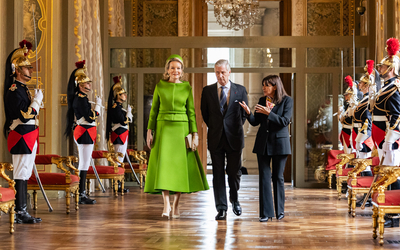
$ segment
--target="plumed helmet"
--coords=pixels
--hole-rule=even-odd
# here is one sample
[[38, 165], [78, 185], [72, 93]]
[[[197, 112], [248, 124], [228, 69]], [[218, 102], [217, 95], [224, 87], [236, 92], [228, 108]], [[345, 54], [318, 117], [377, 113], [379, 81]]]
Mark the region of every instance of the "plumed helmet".
[[92, 82], [90, 78], [87, 76], [86, 69], [85, 60], [81, 61], [79, 61], [75, 64], [77, 69], [75, 72], [75, 82], [76, 86], [79, 84], [87, 83], [88, 82]]
[[25, 40], [24, 40], [19, 43], [20, 48], [16, 49], [12, 55], [11, 60], [12, 66], [12, 73], [14, 74], [16, 69], [19, 67], [25, 67], [32, 68], [32, 66], [28, 58], [27, 57], [32, 47], [32, 44], [29, 42]]
[[393, 68], [394, 70], [394, 74], [400, 77], [399, 73], [400, 67], [400, 59], [398, 56], [400, 45], [399, 40], [395, 38], [389, 38], [386, 43], [387, 44], [386, 46], [387, 56], [385, 56], [377, 66], [381, 66], [384, 65], [388, 66], [388, 67], [387, 71], [383, 74], [385, 74], [388, 72]]
[[354, 83], [351, 77], [351, 75], [350, 77], [349, 75], [345, 77], [345, 81], [348, 85], [348, 87], [345, 92], [344, 95], [345, 95], [349, 94], [353, 96], [356, 92], [356, 90], [354, 86]]
[[374, 65], [374, 61], [372, 60], [367, 60], [364, 69], [367, 72], [360, 78], [360, 82], [364, 82], [369, 86], [370, 86], [375, 83], [375, 76]]
[[122, 86], [121, 76], [115, 76], [114, 78], [113, 76], [114, 85], [112, 87], [113, 94], [113, 98], [114, 98], [118, 97], [116, 96], [120, 94], [126, 93], [125, 89]]

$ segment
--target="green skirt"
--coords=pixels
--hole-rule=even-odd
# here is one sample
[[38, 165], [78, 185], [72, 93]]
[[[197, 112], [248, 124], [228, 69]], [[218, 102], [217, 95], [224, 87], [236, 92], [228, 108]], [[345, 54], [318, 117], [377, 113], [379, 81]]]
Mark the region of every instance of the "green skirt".
[[150, 155], [145, 183], [144, 192], [158, 194], [163, 190], [168, 190], [172, 192], [190, 193], [209, 189], [208, 184], [198, 152], [186, 148], [185, 138], [189, 133], [189, 127], [188, 122], [176, 121], [157, 121], [157, 127], [153, 139], [153, 143]]

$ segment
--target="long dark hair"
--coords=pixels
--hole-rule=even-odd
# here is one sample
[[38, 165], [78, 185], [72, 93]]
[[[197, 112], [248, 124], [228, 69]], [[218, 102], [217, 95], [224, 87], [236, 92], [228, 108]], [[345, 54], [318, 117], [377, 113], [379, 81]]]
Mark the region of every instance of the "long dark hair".
[[72, 131], [74, 120], [74, 115], [73, 104], [75, 96], [75, 94], [78, 90], [80, 86], [75, 86], [75, 73], [77, 70], [76, 68], [71, 74], [69, 80], [67, 90], [67, 100], [68, 104], [67, 119], [67, 126], [64, 133], [66, 137], [69, 137]]
[[12, 122], [11, 118], [9, 116], [6, 111], [6, 96], [9, 89], [13, 83], [14, 79], [14, 76], [12, 72], [11, 59], [11, 58], [13, 54], [17, 49], [16, 49], [12, 51], [7, 58], [5, 68], [5, 76], [4, 85], [3, 102], [4, 109], [6, 116], [6, 120], [4, 124], [3, 131], [4, 136], [7, 138], [7, 133]]
[[276, 86], [276, 89], [275, 94], [273, 99], [273, 103], [277, 104], [281, 103], [281, 102], [285, 96], [289, 96], [288, 95], [285, 90], [282, 82], [280, 77], [276, 75], [269, 75], [262, 80], [262, 85], [267, 85], [269, 84], [273, 86]]
[[110, 88], [110, 90], [108, 100], [107, 112], [106, 129], [106, 137], [107, 141], [109, 140], [111, 129], [111, 122], [112, 124], [111, 117], [112, 107], [114, 100], [114, 93], [113, 88], [115, 84]]

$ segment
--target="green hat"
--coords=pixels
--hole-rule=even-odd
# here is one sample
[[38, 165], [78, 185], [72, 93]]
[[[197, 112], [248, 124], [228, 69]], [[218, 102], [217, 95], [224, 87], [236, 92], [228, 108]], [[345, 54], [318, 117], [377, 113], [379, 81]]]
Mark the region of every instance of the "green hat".
[[182, 66], [184, 65], [183, 60], [181, 56], [177, 54], [172, 54], [172, 55], [168, 57], [166, 61], [166, 66], [170, 61], [172, 59], [177, 59], [181, 62]]

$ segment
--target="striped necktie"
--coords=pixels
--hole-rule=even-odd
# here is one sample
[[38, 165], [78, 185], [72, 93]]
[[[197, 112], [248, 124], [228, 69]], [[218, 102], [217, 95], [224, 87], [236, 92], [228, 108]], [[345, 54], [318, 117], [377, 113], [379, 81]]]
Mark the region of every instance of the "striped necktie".
[[225, 92], [226, 86], [221, 86], [220, 89], [221, 87], [220, 102], [220, 110], [223, 115], [227, 107], [227, 97]]

